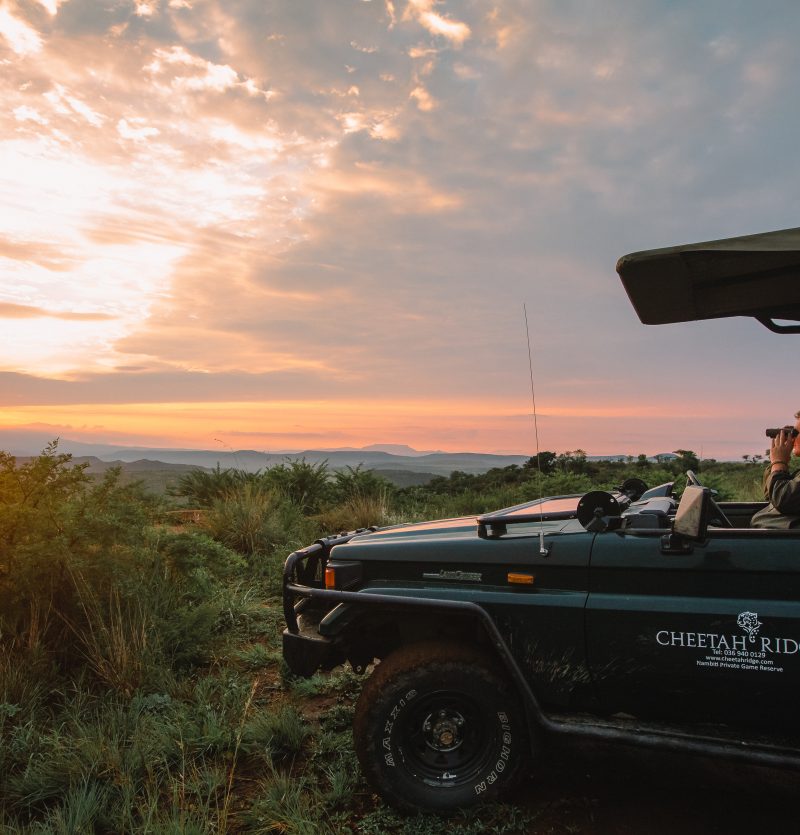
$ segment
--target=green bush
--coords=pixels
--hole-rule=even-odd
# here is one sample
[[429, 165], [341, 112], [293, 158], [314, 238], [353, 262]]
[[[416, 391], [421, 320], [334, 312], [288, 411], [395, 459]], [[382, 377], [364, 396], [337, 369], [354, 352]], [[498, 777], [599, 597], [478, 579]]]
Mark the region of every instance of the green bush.
[[218, 597], [224, 578], [243, 564], [241, 557], [201, 533], [169, 533], [156, 526], [160, 508], [135, 485], [120, 486], [118, 471], [110, 471], [99, 484], [91, 484], [81, 465], [77, 467], [52, 444], [38, 457], [18, 467], [14, 457], [0, 453], [0, 540], [4, 544], [0, 566], [0, 667], [13, 668], [20, 665], [28, 671], [28, 684], [18, 680], [12, 687], [20, 692], [35, 685], [35, 676], [49, 677], [53, 663], [65, 674], [88, 673], [104, 685], [128, 693], [160, 674], [163, 668], [191, 664], [202, 658], [213, 641], [219, 613]]
[[370, 498], [379, 499], [387, 504], [394, 492], [394, 487], [390, 482], [373, 471], [364, 469], [360, 463], [356, 468], [348, 466], [343, 470], [333, 473], [332, 496], [334, 503], [341, 504], [355, 500]]
[[222, 470], [218, 463], [216, 468], [210, 471], [195, 469], [179, 477], [176, 484], [168, 491], [171, 496], [185, 498], [190, 505], [202, 508], [211, 507], [213, 503], [232, 491], [238, 490], [248, 483], [257, 485], [263, 482], [263, 476], [261, 472], [250, 473], [239, 469], [228, 469]]
[[268, 469], [264, 474], [265, 483], [274, 488], [286, 499], [304, 514], [315, 514], [328, 499], [330, 492], [329, 482], [330, 476], [326, 460], [313, 465], [301, 458]]

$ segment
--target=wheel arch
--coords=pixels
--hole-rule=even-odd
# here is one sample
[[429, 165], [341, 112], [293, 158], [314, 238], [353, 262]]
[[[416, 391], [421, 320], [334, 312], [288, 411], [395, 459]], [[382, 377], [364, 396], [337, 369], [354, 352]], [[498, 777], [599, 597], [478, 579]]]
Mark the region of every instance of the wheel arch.
[[382, 660], [403, 647], [429, 642], [447, 642], [479, 647], [488, 656], [498, 657], [498, 652], [479, 617], [470, 612], [442, 611], [434, 607], [415, 611], [412, 617], [408, 617], [408, 612], [401, 609], [380, 609], [352, 606], [347, 614], [347, 620], [337, 632], [329, 635], [338, 645], [354, 667], [364, 666], [375, 659]]
[[408, 610], [387, 608], [378, 610], [372, 607], [353, 607], [347, 626], [335, 639], [340, 648], [340, 657], [346, 658], [357, 671], [365, 670], [375, 659], [381, 661], [399, 654], [416, 653], [424, 648], [439, 644], [450, 646], [453, 654], [465, 659], [482, 660], [498, 674], [506, 679], [518, 698], [524, 714], [527, 734], [532, 754], [539, 749], [548, 724], [537, 699], [521, 672], [511, 652], [486, 610], [476, 607], [465, 610], [438, 609], [433, 603], [430, 608], [416, 609], [410, 619]]

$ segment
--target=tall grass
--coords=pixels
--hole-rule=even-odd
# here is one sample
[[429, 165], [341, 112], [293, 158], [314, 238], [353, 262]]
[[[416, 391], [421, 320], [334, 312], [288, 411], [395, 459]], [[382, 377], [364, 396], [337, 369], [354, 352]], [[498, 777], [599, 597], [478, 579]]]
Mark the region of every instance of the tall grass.
[[373, 495], [366, 495], [356, 494], [347, 498], [340, 504], [327, 510], [316, 517], [321, 528], [327, 532], [349, 531], [372, 526], [381, 526], [391, 524], [401, 520], [390, 510], [389, 498], [386, 492]]
[[319, 536], [316, 523], [302, 514], [300, 509], [275, 490], [260, 484], [247, 483], [225, 493], [215, 500], [200, 522], [200, 527], [216, 540], [245, 556], [251, 572], [261, 579], [269, 593], [277, 594], [280, 589], [283, 562], [287, 554]]
[[109, 687], [129, 695], [142, 684], [148, 657], [156, 654], [152, 645], [159, 640], [152, 617], [141, 599], [122, 600], [118, 587], [112, 587], [108, 592], [108, 600], [101, 601], [97, 593], [78, 569], [72, 569], [69, 573], [83, 617], [80, 625], [65, 618], [67, 625], [77, 640], [89, 668], [99, 680]]
[[306, 522], [299, 510], [281, 497], [277, 492], [259, 484], [245, 484], [238, 488], [227, 491], [213, 502], [209, 511], [202, 519], [201, 526], [214, 538], [245, 555], [270, 554], [282, 547], [295, 536], [300, 534]]

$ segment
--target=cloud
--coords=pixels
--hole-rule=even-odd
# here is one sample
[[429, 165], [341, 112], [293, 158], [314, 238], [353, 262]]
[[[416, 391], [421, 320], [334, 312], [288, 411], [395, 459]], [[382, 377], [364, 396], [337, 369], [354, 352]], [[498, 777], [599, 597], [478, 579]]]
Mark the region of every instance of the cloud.
[[60, 6], [68, 0], [36, 0], [51, 16], [55, 16], [58, 12]]
[[95, 127], [100, 127], [104, 121], [103, 115], [95, 111], [77, 97], [70, 94], [61, 84], [55, 83], [52, 90], [45, 93], [44, 97], [53, 107], [56, 112], [69, 115], [71, 111], [81, 116], [91, 125]]
[[426, 89], [422, 85], [415, 87], [410, 93], [408, 97], [416, 101], [417, 106], [421, 111], [428, 112], [432, 111], [437, 107], [437, 103]]
[[151, 137], [158, 136], [160, 132], [158, 128], [148, 126], [144, 123], [144, 119], [140, 117], [134, 117], [130, 120], [123, 118], [117, 122], [117, 131], [123, 138], [138, 141], [146, 140]]
[[6, 6], [1, 6], [0, 11], [0, 34], [11, 49], [20, 57], [26, 57], [39, 52], [42, 48], [42, 40], [38, 32], [32, 27], [12, 14]]
[[20, 262], [26, 265], [36, 265], [52, 272], [64, 272], [74, 269], [81, 259], [76, 252], [37, 240], [14, 240], [6, 238], [0, 236], [0, 258]]
[[409, 0], [405, 14], [406, 19], [415, 18], [432, 34], [442, 36], [457, 46], [461, 46], [470, 36], [471, 32], [468, 25], [460, 21], [456, 21], [432, 11], [436, 4], [435, 0]]
[[14, 117], [19, 121], [33, 121], [41, 125], [47, 125], [47, 120], [35, 108], [25, 105], [21, 105], [13, 110]]
[[144, 69], [158, 77], [172, 74], [171, 87], [187, 91], [212, 91], [220, 94], [239, 86], [252, 95], [263, 95], [268, 99], [269, 93], [258, 89], [254, 81], [248, 78], [240, 79], [239, 73], [230, 66], [215, 63], [192, 54], [180, 46], [174, 46], [168, 49], [155, 49], [154, 60]]
[[78, 312], [46, 310], [38, 307], [0, 302], [0, 318], [7, 319], [40, 318], [46, 317], [70, 321], [101, 321], [113, 319], [111, 315], [95, 312]]

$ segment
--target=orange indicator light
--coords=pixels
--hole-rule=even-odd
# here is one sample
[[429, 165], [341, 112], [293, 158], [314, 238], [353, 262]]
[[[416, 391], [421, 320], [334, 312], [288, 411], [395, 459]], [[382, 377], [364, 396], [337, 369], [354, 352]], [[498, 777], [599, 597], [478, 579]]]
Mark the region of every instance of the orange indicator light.
[[507, 578], [509, 583], [511, 584], [534, 585], [534, 575], [518, 573], [508, 573]]
[[325, 585], [326, 589], [336, 589], [336, 580], [335, 569], [331, 567], [326, 567], [325, 572]]

